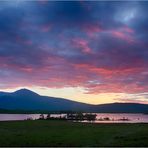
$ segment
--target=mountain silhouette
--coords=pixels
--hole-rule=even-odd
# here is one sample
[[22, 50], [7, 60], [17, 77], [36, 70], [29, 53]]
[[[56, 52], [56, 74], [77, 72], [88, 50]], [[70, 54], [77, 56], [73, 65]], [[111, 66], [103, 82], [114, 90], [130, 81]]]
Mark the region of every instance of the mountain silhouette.
[[148, 113], [148, 106], [147, 104], [129, 103], [113, 103], [109, 104], [93, 105], [79, 102], [73, 101], [67, 99], [52, 97], [42, 96], [34, 92], [27, 89], [21, 89], [11, 93], [4, 92], [0, 92], [0, 109], [13, 110], [26, 110], [26, 111], [30, 110], [51, 111], [74, 111], [93, 112], [102, 112], [107, 113], [111, 112], [118, 113]]
[[40, 95], [30, 90], [26, 89], [21, 89], [19, 90], [18, 90], [14, 92], [13, 93], [13, 94], [23, 96], [38, 96]]

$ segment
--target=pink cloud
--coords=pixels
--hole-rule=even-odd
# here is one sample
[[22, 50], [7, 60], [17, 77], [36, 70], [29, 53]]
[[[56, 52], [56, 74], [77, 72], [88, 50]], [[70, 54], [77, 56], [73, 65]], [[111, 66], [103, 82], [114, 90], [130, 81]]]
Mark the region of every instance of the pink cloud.
[[[98, 84], [94, 83], [84, 83], [84, 85], [83, 85], [88, 91], [88, 93], [105, 93], [109, 92], [120, 93], [135, 93], [140, 92], [147, 91], [148, 87], [147, 85], [142, 85], [136, 80], [143, 82], [143, 79], [146, 77], [142, 75], [144, 68], [141, 67], [137, 68], [126, 68], [114, 69], [100, 68], [93, 66], [89, 64], [76, 64], [75, 67], [77, 69], [81, 69], [87, 75], [87, 73], [91, 73], [92, 74], [87, 76], [89, 77], [91, 77], [90, 80], [94, 78], [90, 76], [94, 75], [95, 76], [95, 80], [98, 81]], [[139, 73], [139, 75], [136, 74]], [[129, 81], [128, 79], [129, 76]], [[98, 75], [98, 79], [97, 77]]]
[[129, 43], [131, 43], [135, 42], [134, 38], [130, 35], [124, 32], [120, 31], [112, 30], [111, 33], [113, 37], [126, 41]]
[[104, 83], [96, 85], [97, 84], [90, 85], [88, 84], [86, 88], [87, 88], [88, 92], [88, 93], [92, 94], [91, 93], [93, 94], [104, 93], [138, 93], [147, 91], [148, 87], [148, 86], [142, 87], [144, 86], [140, 86], [137, 84], [132, 83], [126, 84], [119, 83], [115, 82], [117, 83]]
[[99, 23], [95, 23], [97, 24], [87, 24], [82, 26], [82, 28], [87, 35], [91, 38], [95, 37], [96, 34], [103, 31], [104, 30], [100, 27]]
[[81, 49], [83, 53], [91, 53], [92, 51], [93, 50], [89, 47], [88, 43], [89, 45], [88, 41], [85, 40], [80, 38], [77, 38], [72, 40], [73, 44], [76, 48], [80, 48]]
[[131, 34], [135, 33], [133, 29], [127, 26], [124, 27], [120, 29], [123, 31]]
[[[69, 62], [62, 59], [55, 59], [51, 57], [51, 58], [48, 59], [48, 62], [46, 66], [39, 68], [41, 69], [29, 67], [9, 67], [9, 69], [11, 69], [19, 71], [19, 75], [14, 77], [4, 77], [1, 81], [1, 83], [5, 82], [5, 84], [11, 84], [12, 81], [15, 87], [16, 86], [21, 86], [19, 85], [28, 86], [35, 85], [53, 88], [72, 87], [83, 87], [89, 92], [86, 92], [91, 94], [106, 93], [135, 93], [147, 91], [148, 87], [147, 85], [142, 85], [137, 82], [136, 79], [143, 81], [145, 75], [140, 74], [142, 71], [142, 69], [120, 69], [116, 70], [116, 71], [112, 69], [100, 68], [87, 64], [70, 64]], [[127, 81], [127, 77], [131, 78], [136, 80], [130, 82]], [[57, 60], [61, 63], [60, 65], [56, 65]], [[139, 72], [139, 76], [135, 75]], [[94, 82], [93, 84], [93, 80], [95, 80]], [[49, 64], [52, 63], [51, 65]]]

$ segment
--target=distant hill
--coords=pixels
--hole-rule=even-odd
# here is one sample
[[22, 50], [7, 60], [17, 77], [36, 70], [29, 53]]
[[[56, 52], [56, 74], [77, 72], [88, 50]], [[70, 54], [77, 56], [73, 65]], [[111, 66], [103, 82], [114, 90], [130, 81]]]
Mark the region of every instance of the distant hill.
[[15, 92], [9, 93], [4, 92], [0, 92], [0, 110], [22, 110], [27, 112], [28, 111], [74, 111], [93, 112], [102, 112], [107, 113], [111, 112], [118, 113], [123, 113], [121, 112], [128, 113], [148, 113], [148, 106], [147, 104], [127, 103], [114, 103], [110, 104], [94, 105], [87, 104], [74, 101], [67, 100], [67, 99], [51, 97], [43, 96], [41, 96], [36, 93], [26, 89], [22, 89]]

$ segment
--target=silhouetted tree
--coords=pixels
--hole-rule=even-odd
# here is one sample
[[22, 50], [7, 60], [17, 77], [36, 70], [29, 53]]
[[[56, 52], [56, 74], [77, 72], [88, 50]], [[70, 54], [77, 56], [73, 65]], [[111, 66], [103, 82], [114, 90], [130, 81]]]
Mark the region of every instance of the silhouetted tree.
[[51, 115], [49, 113], [47, 116], [47, 119], [51, 119]]
[[109, 121], [111, 119], [109, 117], [105, 117], [104, 119], [105, 121]]
[[41, 113], [39, 119], [41, 120], [45, 119], [44, 115], [42, 114]]
[[70, 120], [75, 120], [76, 116], [76, 115], [72, 113], [68, 113], [67, 115], [67, 119]]
[[84, 117], [83, 113], [80, 112], [76, 114], [76, 119], [74, 120], [83, 121], [84, 119]]
[[85, 119], [89, 121], [95, 121], [96, 120], [96, 116], [98, 115], [94, 114], [85, 114]]

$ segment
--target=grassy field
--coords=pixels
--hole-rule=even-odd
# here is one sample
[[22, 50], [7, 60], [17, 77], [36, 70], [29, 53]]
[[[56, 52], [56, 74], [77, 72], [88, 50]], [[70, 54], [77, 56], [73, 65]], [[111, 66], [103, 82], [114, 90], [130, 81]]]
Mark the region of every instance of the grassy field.
[[37, 120], [39, 121], [18, 121], [4, 122], [0, 122], [0, 146], [148, 146], [148, 124], [99, 124], [79, 123], [75, 123], [63, 121], [52, 121], [44, 120], [46, 121], [41, 121]]

